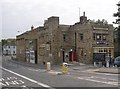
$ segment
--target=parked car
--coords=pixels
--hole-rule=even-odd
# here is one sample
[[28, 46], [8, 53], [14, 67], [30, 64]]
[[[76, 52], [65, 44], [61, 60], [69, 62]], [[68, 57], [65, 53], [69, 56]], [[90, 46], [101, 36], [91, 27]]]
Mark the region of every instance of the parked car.
[[116, 57], [114, 61], [114, 66], [120, 67], [120, 56], [118, 57]]

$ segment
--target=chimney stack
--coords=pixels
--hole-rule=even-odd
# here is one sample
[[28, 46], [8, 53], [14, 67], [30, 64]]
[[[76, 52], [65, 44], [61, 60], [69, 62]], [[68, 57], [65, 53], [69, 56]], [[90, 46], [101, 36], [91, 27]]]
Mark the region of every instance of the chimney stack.
[[83, 12], [83, 16], [80, 17], [80, 22], [81, 24], [86, 23], [87, 23], [87, 17], [85, 16], [85, 12]]
[[31, 27], [31, 30], [35, 29], [34, 28], [33, 24]]
[[83, 16], [85, 17], [85, 12], [83, 12]]

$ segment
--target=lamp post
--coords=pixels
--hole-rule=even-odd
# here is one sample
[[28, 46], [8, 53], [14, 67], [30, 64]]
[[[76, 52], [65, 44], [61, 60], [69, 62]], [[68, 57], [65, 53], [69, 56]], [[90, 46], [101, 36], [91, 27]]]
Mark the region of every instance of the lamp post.
[[49, 63], [52, 57], [51, 45], [51, 41], [49, 41], [49, 45], [50, 49], [49, 54], [49, 59], [48, 61]]
[[85, 63], [87, 60], [86, 59], [86, 55], [87, 55], [85, 51], [84, 55], [85, 59]]
[[49, 50], [49, 54], [48, 59], [46, 65], [47, 72], [48, 71], [52, 70], [51, 69], [51, 61], [52, 57], [51, 48], [51, 41], [48, 41], [50, 42], [45, 43], [49, 45], [49, 49], [47, 50]]
[[71, 47], [70, 52], [70, 61], [74, 62], [73, 61], [73, 49]]
[[65, 49], [63, 48], [61, 48], [62, 54], [63, 58], [62, 56], [63, 62], [65, 62]]
[[75, 33], [75, 53], [76, 51], [76, 45], [77, 41], [76, 32]]

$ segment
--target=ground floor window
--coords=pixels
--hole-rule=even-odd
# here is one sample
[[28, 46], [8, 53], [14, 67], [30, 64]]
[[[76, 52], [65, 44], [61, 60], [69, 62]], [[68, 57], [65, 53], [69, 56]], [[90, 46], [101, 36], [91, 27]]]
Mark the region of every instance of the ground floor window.
[[106, 47], [96, 47], [92, 50], [94, 50], [94, 53], [106, 53], [106, 56], [110, 57], [109, 56], [115, 57], [114, 56], [114, 50], [111, 46], [110, 48]]

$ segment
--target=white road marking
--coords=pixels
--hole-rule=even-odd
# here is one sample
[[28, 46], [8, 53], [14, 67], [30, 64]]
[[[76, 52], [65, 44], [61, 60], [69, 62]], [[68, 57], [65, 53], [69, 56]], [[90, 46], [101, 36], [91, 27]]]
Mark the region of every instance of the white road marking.
[[[94, 76], [89, 77], [87, 78], [94, 78], [106, 80], [109, 78], [105, 78]], [[111, 81], [117, 81], [117, 79], [108, 79]]]
[[20, 87], [28, 87], [24, 85], [23, 85]]
[[109, 75], [118, 76], [120, 74], [114, 74], [106, 73], [102, 73], [92, 72], [88, 71], [90, 72], [86, 71], [81, 71], [79, 72], [88, 73], [101, 75]]
[[26, 68], [29, 70], [39, 72], [45, 72], [47, 70], [42, 69], [38, 69]]
[[78, 79], [90, 81], [94, 82], [107, 84], [112, 85], [118, 86], [118, 82], [117, 82], [111, 81], [113, 82], [109, 81], [105, 82], [106, 81], [101, 81], [93, 79], [92, 79], [89, 77], [77, 77]]
[[48, 71], [48, 73], [55, 75], [60, 74], [62, 74], [62, 72], [59, 72], [51, 70], [52, 71]]
[[0, 68], [6, 71], [16, 75], [25, 79], [29, 81], [37, 84], [43, 87], [50, 88], [51, 89], [55, 89], [53, 88], [52, 87], [45, 84], [39, 82], [35, 80], [29, 78], [25, 76], [21, 75], [17, 73], [7, 69], [0, 66]]
[[21, 80], [16, 79], [18, 78], [12, 76], [12, 77], [1, 78], [0, 80], [0, 84], [3, 86], [16, 85], [20, 85], [25, 83]]

